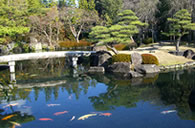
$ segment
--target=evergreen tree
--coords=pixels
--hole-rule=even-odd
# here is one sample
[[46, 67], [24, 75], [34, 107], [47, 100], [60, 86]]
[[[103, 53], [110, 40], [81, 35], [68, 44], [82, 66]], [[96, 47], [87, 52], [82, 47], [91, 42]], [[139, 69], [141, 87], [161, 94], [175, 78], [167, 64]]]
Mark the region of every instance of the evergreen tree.
[[122, 0], [95, 0], [96, 8], [96, 9], [98, 12], [100, 16], [100, 17], [104, 17], [106, 15], [108, 16], [107, 19], [111, 19], [113, 21], [116, 17], [117, 13], [118, 14], [122, 7]]
[[66, 6], [66, 0], [59, 0], [58, 3], [58, 7], [61, 8]]
[[29, 32], [30, 28], [28, 27], [27, 26], [28, 13], [27, 2], [26, 0], [13, 0], [11, 1], [3, 0], [1, 1], [0, 2], [0, 43], [8, 43], [13, 40], [16, 41], [18, 37], [25, 33]]
[[82, 9], [94, 11], [95, 9], [95, 5], [94, 0], [79, 0], [79, 8]]
[[93, 28], [90, 34], [90, 38], [94, 38], [95, 40], [93, 41], [98, 42], [102, 42], [99, 44], [117, 43], [131, 43], [131, 39], [133, 43], [134, 41], [132, 36], [138, 33], [139, 33], [139, 27], [147, 25], [146, 23], [142, 23], [138, 18], [133, 11], [129, 10], [125, 10], [118, 14], [118, 19], [117, 24], [113, 25], [110, 25], [112, 26], [108, 28], [106, 27], [99, 27], [101, 26], [95, 27]]
[[76, 1], [74, 0], [67, 0], [66, 2], [68, 7], [76, 7]]
[[28, 8], [28, 12], [32, 14], [32, 13], [36, 13], [40, 12], [40, 11], [42, 7], [41, 1], [39, 0], [27, 0]]
[[87, 0], [79, 0], [79, 7], [80, 9], [84, 9], [88, 10], [88, 4]]
[[132, 42], [135, 42], [133, 38], [133, 35], [137, 34], [138, 32], [139, 34], [139, 28], [143, 26], [144, 26], [148, 25], [146, 23], [142, 23], [132, 10], [126, 10], [122, 11], [122, 12], [118, 14], [118, 19], [117, 24], [120, 25], [121, 25], [119, 32], [118, 30], [119, 34], [117, 36], [118, 40], [120, 37], [119, 43], [127, 43], [131, 41], [129, 41], [131, 38]]
[[88, 9], [91, 10], [95, 10], [95, 1], [93, 0], [89, 0], [88, 5]]
[[108, 28], [103, 26], [97, 26], [93, 27], [91, 32], [90, 32], [89, 36], [92, 42], [97, 43], [99, 44], [97, 45], [101, 45], [105, 43], [106, 41], [106, 43], [109, 42], [110, 36], [110, 32]]
[[192, 21], [191, 14], [185, 9], [183, 9], [179, 11], [172, 17], [174, 18], [170, 18], [166, 19], [169, 21], [170, 28], [168, 33], [166, 34], [169, 36], [173, 35], [177, 37], [176, 47], [176, 51], [179, 52], [179, 47], [181, 39], [183, 36], [189, 33], [189, 30], [195, 30], [195, 23], [192, 23]]

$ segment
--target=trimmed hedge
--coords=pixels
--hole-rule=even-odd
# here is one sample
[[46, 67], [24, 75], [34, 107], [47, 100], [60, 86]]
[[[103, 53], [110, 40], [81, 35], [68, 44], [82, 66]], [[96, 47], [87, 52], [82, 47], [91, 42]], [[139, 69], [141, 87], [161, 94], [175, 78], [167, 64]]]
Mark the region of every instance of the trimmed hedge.
[[113, 56], [112, 57], [112, 63], [119, 62], [131, 62], [131, 55], [125, 54], [118, 54]]
[[142, 56], [143, 62], [141, 63], [146, 64], [154, 64], [159, 65], [159, 61], [158, 61], [157, 57], [151, 54], [142, 54]]
[[143, 40], [143, 43], [146, 44], [151, 44], [152, 42], [152, 38], [147, 38]]
[[70, 48], [75, 47], [80, 47], [91, 46], [91, 43], [84, 40], [80, 40], [80, 42], [78, 43], [73, 41], [67, 40], [68, 41], [64, 41], [59, 43], [60, 47]]

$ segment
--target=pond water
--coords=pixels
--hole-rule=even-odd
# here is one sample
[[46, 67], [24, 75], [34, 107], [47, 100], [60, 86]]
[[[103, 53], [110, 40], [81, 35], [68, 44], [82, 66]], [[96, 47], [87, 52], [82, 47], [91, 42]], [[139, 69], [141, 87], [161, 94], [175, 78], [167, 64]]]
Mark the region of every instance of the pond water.
[[[130, 80], [121, 78], [110, 74], [98, 74], [94, 75], [90, 74], [82, 73], [86, 69], [80, 67], [76, 74], [67, 66], [65, 66], [65, 61], [61, 59], [50, 60], [17, 62], [16, 69], [16, 86], [19, 87], [9, 90], [0, 90], [0, 128], [18, 127], [25, 128], [110, 128], [108, 127], [117, 128], [191, 128], [195, 127], [195, 111], [194, 106], [189, 101], [190, 97], [195, 87], [195, 68], [184, 70], [157, 74], [148, 76], [144, 78], [134, 79]], [[9, 74], [8, 70], [0, 71], [0, 82], [6, 87], [9, 80]]]

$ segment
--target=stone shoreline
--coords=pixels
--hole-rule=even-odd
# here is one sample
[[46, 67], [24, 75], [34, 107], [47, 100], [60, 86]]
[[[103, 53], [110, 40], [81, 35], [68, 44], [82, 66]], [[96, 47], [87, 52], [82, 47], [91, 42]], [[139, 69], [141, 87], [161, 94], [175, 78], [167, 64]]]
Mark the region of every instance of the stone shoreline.
[[191, 61], [193, 62], [188, 62], [183, 64], [179, 64], [164, 66], [159, 66], [161, 71], [175, 69], [182, 69], [190, 67], [195, 67], [195, 61]]

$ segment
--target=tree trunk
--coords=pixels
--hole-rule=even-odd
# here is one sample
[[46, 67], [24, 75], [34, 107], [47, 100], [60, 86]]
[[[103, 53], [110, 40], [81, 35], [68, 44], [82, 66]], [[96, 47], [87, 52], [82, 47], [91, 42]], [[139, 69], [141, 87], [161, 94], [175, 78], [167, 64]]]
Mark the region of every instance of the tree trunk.
[[177, 55], [179, 51], [179, 47], [181, 39], [182, 36], [179, 36], [176, 43], [176, 49]]
[[79, 43], [79, 36], [77, 34], [76, 39], [77, 43]]
[[132, 36], [130, 36], [131, 39], [134, 44], [135, 42]]
[[108, 45], [105, 46], [110, 49], [114, 52], [115, 55], [119, 53], [118, 52], [115, 48]]
[[52, 28], [50, 23], [49, 28], [50, 32], [49, 33], [49, 39], [50, 37], [49, 41], [49, 45], [52, 46]]
[[79, 37], [80, 35], [84, 24], [82, 24], [77, 34], [76, 39], [77, 43], [79, 43]]

